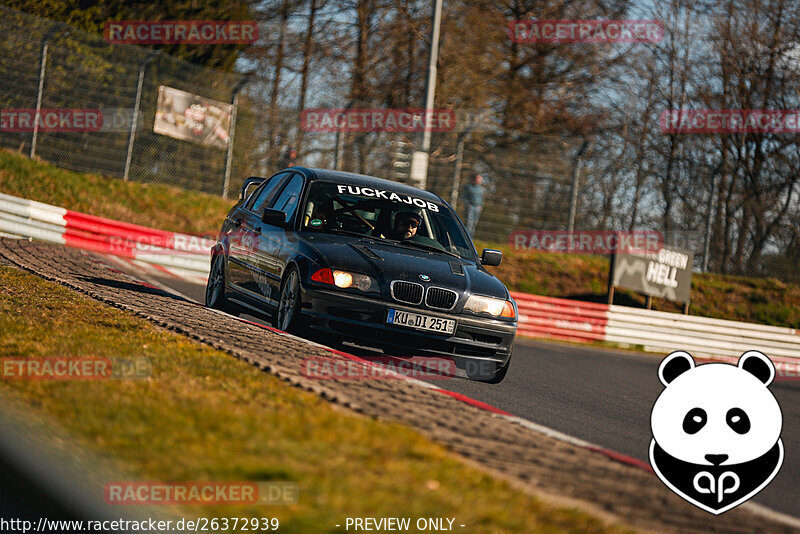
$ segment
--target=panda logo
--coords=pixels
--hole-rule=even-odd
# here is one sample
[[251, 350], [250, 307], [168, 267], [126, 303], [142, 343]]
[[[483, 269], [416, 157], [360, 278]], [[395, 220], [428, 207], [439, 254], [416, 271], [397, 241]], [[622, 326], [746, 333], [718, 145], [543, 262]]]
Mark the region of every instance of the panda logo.
[[659, 366], [658, 375], [665, 388], [654, 404], [651, 415], [652, 440], [649, 451], [650, 464], [661, 481], [682, 498], [716, 516], [741, 504], [763, 489], [777, 474], [783, 462], [784, 451], [781, 439], [782, 415], [779, 404], [767, 387], [775, 377], [775, 367], [769, 358], [757, 351], [744, 352], [736, 364], [712, 363], [696, 366], [691, 355], [682, 350], [668, 355]]

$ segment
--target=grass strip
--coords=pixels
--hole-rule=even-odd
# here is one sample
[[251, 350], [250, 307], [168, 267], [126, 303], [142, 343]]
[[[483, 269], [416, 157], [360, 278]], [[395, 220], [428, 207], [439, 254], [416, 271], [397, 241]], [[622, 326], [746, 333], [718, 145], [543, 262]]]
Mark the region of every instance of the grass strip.
[[161, 185], [128, 182], [118, 179], [69, 171], [4, 150], [0, 150], [0, 193], [12, 195], [94, 215], [169, 231], [216, 236], [227, 212], [236, 200], [225, 200], [217, 196]]
[[151, 378], [135, 380], [53, 381], [0, 380], [3, 391], [23, 400], [35, 414], [54, 420], [76, 438], [76, 444], [144, 480], [199, 481], [295, 481], [300, 487], [299, 503], [286, 506], [221, 506], [176, 508], [176, 515], [206, 517], [278, 517], [283, 533], [344, 532], [345, 517], [450, 517], [468, 533], [606, 532], [619, 531], [578, 510], [551, 506], [460, 461], [455, 455], [405, 426], [380, 422], [345, 411], [230, 356], [57, 285], [9, 267], [0, 267], [0, 355], [4, 357], [146, 357], [152, 365]]
[[[479, 251], [483, 248], [496, 248], [503, 251], [504, 257], [501, 266], [488, 268], [512, 290], [560, 298], [572, 298], [585, 301], [606, 303], [609, 268], [609, 256], [559, 254], [536, 251], [517, 252], [507, 245], [480, 242], [475, 244]], [[800, 328], [800, 287], [771, 278], [754, 278], [708, 273], [694, 273], [692, 277], [691, 304], [690, 314], [699, 316], [796, 328]], [[641, 308], [645, 307], [645, 297], [630, 291], [616, 288], [614, 304]], [[662, 299], [654, 298], [653, 310], [682, 313], [682, 305]]]

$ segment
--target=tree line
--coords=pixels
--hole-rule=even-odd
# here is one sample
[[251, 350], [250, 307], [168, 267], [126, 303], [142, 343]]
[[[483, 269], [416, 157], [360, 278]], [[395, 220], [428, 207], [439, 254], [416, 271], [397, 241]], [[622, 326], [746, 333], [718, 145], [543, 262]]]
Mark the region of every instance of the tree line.
[[[491, 120], [476, 130], [433, 134], [428, 187], [449, 200], [459, 161], [463, 176], [479, 171], [488, 178], [489, 190], [477, 237], [503, 241], [512, 229], [565, 229], [570, 209], [573, 179], [579, 184], [575, 228], [614, 230], [647, 229], [663, 231], [667, 243], [694, 250], [699, 265], [721, 273], [776, 276], [797, 282], [800, 277], [800, 203], [798, 197], [800, 138], [796, 133], [675, 133], [661, 128], [662, 113], [671, 110], [799, 110], [800, 10], [797, 0], [677, 0], [640, 6], [624, 0], [532, 1], [444, 0], [435, 107], [484, 112]], [[164, 52], [206, 67], [244, 74], [251, 80], [242, 91], [239, 135], [247, 140], [235, 153], [235, 176], [273, 172], [288, 147], [297, 150], [298, 162], [404, 180], [409, 151], [418, 141], [417, 135], [368, 132], [316, 133], [301, 129], [298, 115], [305, 108], [410, 108], [423, 107], [431, 26], [431, 2], [411, 0], [293, 0], [165, 3], [4, 1], [8, 6], [100, 33], [106, 20], [155, 19], [257, 20], [260, 38], [254, 45], [164, 45]], [[509, 38], [509, 21], [532, 19], [548, 20], [629, 19], [659, 20], [664, 27], [663, 40], [644, 43], [519, 43]]]

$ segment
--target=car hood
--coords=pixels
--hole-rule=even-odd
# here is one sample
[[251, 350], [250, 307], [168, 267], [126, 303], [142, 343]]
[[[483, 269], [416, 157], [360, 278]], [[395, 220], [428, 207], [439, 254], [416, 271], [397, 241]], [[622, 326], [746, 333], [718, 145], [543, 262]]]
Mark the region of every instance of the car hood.
[[[456, 290], [461, 294], [476, 294], [506, 299], [510, 297], [504, 284], [476, 262], [437, 252], [414, 248], [372, 239], [328, 234], [316, 234], [305, 238], [306, 243], [318, 252], [331, 268], [366, 274], [376, 277], [387, 292], [389, 283], [394, 280], [404, 280]], [[431, 280], [423, 280], [420, 275], [429, 277]]]

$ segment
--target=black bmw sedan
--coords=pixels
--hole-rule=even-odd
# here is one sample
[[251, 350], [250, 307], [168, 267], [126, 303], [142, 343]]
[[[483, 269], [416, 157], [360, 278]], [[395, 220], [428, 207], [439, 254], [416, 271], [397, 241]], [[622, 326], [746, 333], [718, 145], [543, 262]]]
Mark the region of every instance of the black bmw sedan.
[[395, 353], [435, 354], [463, 361], [468, 377], [497, 384], [506, 376], [517, 326], [517, 307], [504, 284], [484, 268], [500, 264], [502, 252], [486, 249], [479, 257], [459, 218], [445, 201], [430, 192], [382, 179], [343, 172], [295, 167], [266, 178], [249, 178], [243, 186], [240, 200], [228, 213], [213, 251], [205, 301], [208, 306], [229, 311], [244, 308], [271, 315], [277, 328], [302, 334], [306, 329], [314, 329], [339, 339]]

